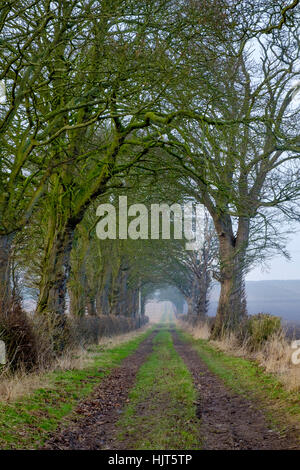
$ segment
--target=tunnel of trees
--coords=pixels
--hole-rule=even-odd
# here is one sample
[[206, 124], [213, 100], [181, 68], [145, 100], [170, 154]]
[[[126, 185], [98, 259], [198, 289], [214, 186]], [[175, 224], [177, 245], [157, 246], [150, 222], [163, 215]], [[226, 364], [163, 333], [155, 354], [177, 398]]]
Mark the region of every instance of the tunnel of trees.
[[[188, 315], [206, 318], [211, 282], [220, 282], [221, 290], [214, 330], [217, 336], [223, 328], [235, 328], [247, 313], [244, 285], [245, 274], [254, 264], [285, 248], [285, 237], [280, 228], [285, 220], [299, 220], [300, 172], [299, 160], [300, 142], [297, 93], [300, 89], [299, 6], [297, 0], [284, 6], [273, 0], [232, 2], [224, 0], [155, 0], [140, 2], [129, 0], [41, 0], [37, 1], [7, 2], [0, 7], [0, 75], [2, 95], [0, 110], [0, 310], [4, 316], [21, 305], [24, 298], [33, 297], [35, 316], [82, 317], [113, 316], [144, 317], [145, 304], [160, 289], [160, 299], [172, 297], [178, 314], [183, 313], [186, 301]], [[125, 195], [128, 205], [142, 204], [150, 210], [151, 204], [199, 204], [203, 207], [202, 244], [197, 250], [186, 250], [185, 240], [174, 236], [174, 212], [170, 217], [172, 238], [149, 237], [136, 222], [135, 237], [122, 236], [104, 240], [97, 237], [97, 224], [102, 220], [96, 211], [100, 204], [117, 205]], [[141, 207], [131, 217], [141, 216]]]

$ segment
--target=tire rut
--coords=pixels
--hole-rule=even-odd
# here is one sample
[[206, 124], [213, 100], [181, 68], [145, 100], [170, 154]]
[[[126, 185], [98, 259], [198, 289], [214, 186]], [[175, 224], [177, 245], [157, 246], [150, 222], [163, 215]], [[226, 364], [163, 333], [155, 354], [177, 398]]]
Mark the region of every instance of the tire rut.
[[91, 396], [79, 403], [75, 411], [78, 417], [73, 419], [70, 425], [65, 429], [58, 429], [44, 445], [42, 449], [51, 450], [105, 450], [118, 447], [115, 437], [115, 425], [119, 418], [123, 408], [127, 403], [130, 390], [134, 384], [138, 370], [145, 361], [153, 349], [153, 345], [152, 340], [158, 331], [154, 330], [151, 335], [142, 342], [134, 353], [128, 356], [122, 361], [121, 365], [111, 371], [109, 375], [103, 378], [100, 383]]
[[195, 350], [187, 343], [182, 342], [175, 331], [171, 331], [175, 348], [192, 374], [195, 386], [198, 392], [198, 398], [196, 404], [196, 414], [201, 420], [202, 437], [204, 441], [203, 448], [207, 450], [278, 450], [299, 449], [299, 444], [294, 437], [281, 436], [279, 432], [269, 427], [262, 411], [251, 401], [227, 389], [221, 380], [211, 372]]

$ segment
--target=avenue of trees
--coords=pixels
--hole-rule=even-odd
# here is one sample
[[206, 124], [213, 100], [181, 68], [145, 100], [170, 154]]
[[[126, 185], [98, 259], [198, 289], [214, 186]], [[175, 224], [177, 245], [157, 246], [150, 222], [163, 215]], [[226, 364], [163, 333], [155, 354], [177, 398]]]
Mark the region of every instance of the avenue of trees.
[[[140, 3], [129, 0], [11, 0], [0, 5], [0, 79], [5, 88], [6, 99], [0, 106], [0, 311], [7, 311], [30, 291], [36, 300], [36, 315], [82, 316], [111, 315], [135, 316], [144, 314], [146, 301], [159, 289], [163, 289], [162, 297], [172, 295], [178, 314], [183, 307], [182, 299], [186, 299], [189, 313], [204, 318], [207, 312], [208, 296], [212, 282], [220, 281], [221, 291], [214, 332], [216, 336], [225, 328], [235, 328], [247, 313], [244, 280], [247, 269], [276, 251], [284, 251], [284, 235], [279, 228], [286, 219], [299, 220], [300, 174], [300, 141], [299, 112], [300, 80], [299, 1], [245, 0], [234, 2], [223, 0], [146, 0]], [[96, 234], [98, 204], [116, 203], [121, 195], [128, 195], [128, 203], [183, 205], [190, 201], [205, 206], [203, 247], [196, 251], [186, 251], [183, 240], [117, 239], [100, 241]]]

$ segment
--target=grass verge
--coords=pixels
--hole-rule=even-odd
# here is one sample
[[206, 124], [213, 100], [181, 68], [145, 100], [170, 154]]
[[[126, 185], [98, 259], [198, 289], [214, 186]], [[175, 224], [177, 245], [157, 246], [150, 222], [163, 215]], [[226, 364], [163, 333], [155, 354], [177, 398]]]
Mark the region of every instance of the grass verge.
[[119, 365], [123, 359], [135, 351], [141, 342], [152, 332], [152, 327], [144, 333], [127, 342], [111, 348], [104, 346], [93, 346], [88, 349], [90, 361], [86, 368], [79, 370], [55, 371], [45, 375], [46, 387], [37, 389], [30, 395], [11, 403], [0, 403], [0, 449], [38, 449], [63, 420], [67, 420], [71, 415], [79, 400], [89, 395], [93, 389], [110, 370]]
[[182, 360], [173, 347], [172, 338], [166, 327], [164, 326], [154, 339], [154, 351], [139, 370], [135, 387], [130, 391], [129, 403], [118, 423], [119, 433], [117, 438], [126, 442], [126, 449], [144, 450], [149, 449], [155, 450], [176, 449], [200, 449], [200, 423], [196, 415], [196, 409], [195, 405], [196, 395], [191, 375]]
[[200, 339], [195, 339], [189, 334], [179, 329], [178, 334], [182, 340], [190, 343], [211, 371], [221, 378], [226, 385], [235, 392], [244, 396], [256, 402], [264, 412], [268, 421], [283, 433], [289, 431], [291, 427], [295, 428], [300, 432], [300, 393], [286, 390], [283, 385], [274, 375], [265, 372], [261, 366], [256, 362], [243, 358], [229, 355], [213, 347], [208, 340]]

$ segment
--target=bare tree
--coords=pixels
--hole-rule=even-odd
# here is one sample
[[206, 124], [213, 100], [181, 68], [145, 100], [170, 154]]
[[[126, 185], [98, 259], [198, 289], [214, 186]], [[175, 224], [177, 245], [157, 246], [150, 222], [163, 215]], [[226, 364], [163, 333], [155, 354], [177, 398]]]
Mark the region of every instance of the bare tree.
[[[214, 68], [211, 72], [211, 90], [196, 106], [202, 105], [214, 116], [226, 121], [241, 120], [236, 125], [224, 126], [197, 125], [186, 120], [171, 131], [165, 130], [169, 137], [169, 153], [173, 158], [171, 168], [177, 167], [187, 175], [188, 182], [193, 181], [194, 196], [205, 205], [213, 220], [219, 241], [220, 273], [221, 292], [215, 328], [216, 336], [223, 328], [235, 326], [246, 313], [246, 305], [244, 293], [244, 273], [248, 265], [247, 252], [249, 245], [252, 221], [260, 217], [267, 223], [270, 219], [270, 208], [281, 210], [286, 216], [298, 218], [299, 184], [300, 169], [299, 164], [300, 139], [299, 128], [299, 106], [296, 100], [297, 93], [300, 88], [298, 24], [291, 28], [260, 34], [256, 33], [256, 39], [235, 43], [233, 39], [224, 46], [222, 55], [214, 60]], [[191, 78], [197, 84], [197, 70]], [[253, 118], [252, 123], [246, 123], [246, 118]]]

